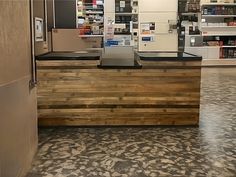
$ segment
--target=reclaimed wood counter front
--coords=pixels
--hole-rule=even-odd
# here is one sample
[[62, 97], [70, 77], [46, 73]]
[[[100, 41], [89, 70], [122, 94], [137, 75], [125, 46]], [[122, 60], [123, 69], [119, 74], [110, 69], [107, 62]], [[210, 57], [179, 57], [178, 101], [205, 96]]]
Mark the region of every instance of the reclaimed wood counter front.
[[122, 125], [198, 125], [199, 119], [200, 90], [201, 70], [201, 61], [177, 61], [140, 61], [142, 65], [142, 69], [102, 69], [97, 67], [99, 61], [93, 60], [43, 60], [37, 62], [38, 86], [38, 111], [39, 125], [44, 126], [59, 126]]

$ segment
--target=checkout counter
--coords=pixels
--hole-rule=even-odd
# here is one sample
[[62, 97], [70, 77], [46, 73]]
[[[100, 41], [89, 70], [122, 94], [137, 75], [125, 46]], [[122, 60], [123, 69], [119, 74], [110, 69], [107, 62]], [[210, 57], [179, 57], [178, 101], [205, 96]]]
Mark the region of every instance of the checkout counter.
[[128, 66], [103, 65], [102, 61], [97, 58], [102, 54], [89, 52], [85, 54], [79, 53], [73, 54], [69, 57], [68, 53], [51, 53], [37, 57], [38, 93], [38, 111], [39, 125], [44, 126], [79, 126], [130, 125], [199, 125], [199, 120], [200, 91], [201, 73], [201, 57], [185, 53], [144, 53], [136, 53], [135, 61], [139, 67], [133, 66]]

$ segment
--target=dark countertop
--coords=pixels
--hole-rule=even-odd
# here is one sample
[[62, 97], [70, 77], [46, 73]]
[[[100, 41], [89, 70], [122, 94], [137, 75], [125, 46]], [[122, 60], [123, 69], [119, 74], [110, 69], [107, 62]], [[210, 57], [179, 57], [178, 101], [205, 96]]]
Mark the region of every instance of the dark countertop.
[[[56, 61], [69, 61], [76, 60], [80, 61], [84, 60], [84, 62], [89, 61], [95, 60], [101, 64], [95, 65], [94, 66], [101, 69], [141, 69], [148, 66], [149, 68], [153, 67], [154, 68], [168, 68], [166, 67], [173, 68], [180, 68], [184, 67], [185, 64], [180, 66], [171, 66], [173, 65], [167, 66], [168, 65], [162, 66], [161, 61], [178, 62], [176, 63], [182, 62], [201, 61], [202, 57], [188, 53], [176, 52], [136, 52], [135, 55], [136, 60], [134, 60], [134, 65], [121, 65], [116, 63], [107, 65], [102, 65], [101, 54], [101, 52], [97, 51], [81, 51], [79, 52], [52, 52], [37, 56], [36, 59], [40, 61], [51, 61], [49, 60]], [[191, 66], [194, 67], [196, 66]]]
[[[141, 59], [139, 60], [150, 61], [169, 61], [167, 60], [174, 61], [187, 61], [202, 60], [202, 58], [203, 57], [192, 54], [184, 52], [136, 52], [136, 55]], [[36, 56], [36, 59], [39, 60], [99, 60], [101, 56], [101, 52], [97, 51], [80, 51], [76, 52], [51, 52], [44, 54]]]
[[97, 51], [80, 51], [76, 52], [51, 52], [44, 54], [36, 56], [36, 59], [39, 60], [99, 60], [101, 56], [101, 53]]
[[203, 57], [192, 54], [184, 52], [137, 52], [136, 55], [141, 59], [139, 60], [150, 61], [198, 61], [203, 59], [201, 58]]

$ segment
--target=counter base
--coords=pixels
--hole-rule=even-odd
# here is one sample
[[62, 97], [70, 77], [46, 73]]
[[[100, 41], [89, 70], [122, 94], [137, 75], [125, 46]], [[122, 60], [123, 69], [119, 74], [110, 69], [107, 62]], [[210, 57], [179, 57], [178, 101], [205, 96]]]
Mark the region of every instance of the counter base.
[[39, 125], [44, 126], [104, 126], [111, 125], [198, 125], [199, 119], [200, 89], [201, 71], [201, 61], [164, 61], [157, 62], [145, 61], [141, 61], [142, 69], [101, 69], [96, 67], [99, 61], [74, 61], [37, 61], [38, 75], [39, 84], [38, 85], [38, 109]]

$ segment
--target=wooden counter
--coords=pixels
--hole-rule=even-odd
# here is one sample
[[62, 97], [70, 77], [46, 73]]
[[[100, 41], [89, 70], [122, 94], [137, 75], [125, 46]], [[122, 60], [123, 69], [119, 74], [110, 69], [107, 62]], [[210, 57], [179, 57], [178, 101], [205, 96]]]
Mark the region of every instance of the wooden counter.
[[180, 60], [170, 61], [140, 61], [142, 65], [142, 69], [101, 69], [97, 67], [99, 61], [93, 60], [72, 60], [68, 61], [64, 60], [56, 61], [45, 61], [37, 61], [38, 77], [38, 111], [39, 125], [44, 126], [62, 126], [119, 125], [198, 125], [199, 121], [200, 88], [201, 72], [201, 60], [184, 61]]

